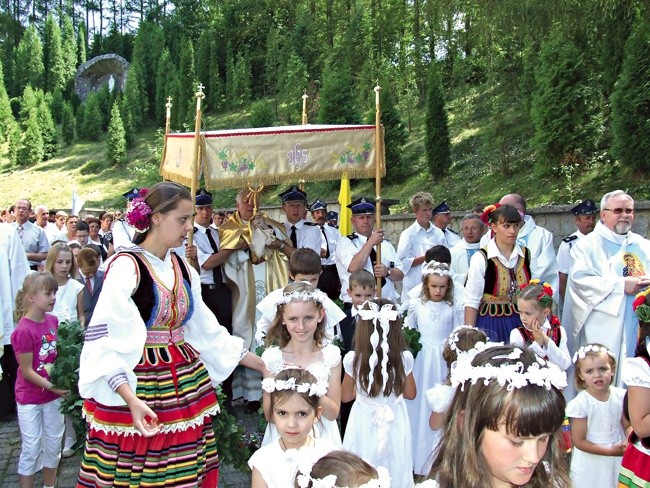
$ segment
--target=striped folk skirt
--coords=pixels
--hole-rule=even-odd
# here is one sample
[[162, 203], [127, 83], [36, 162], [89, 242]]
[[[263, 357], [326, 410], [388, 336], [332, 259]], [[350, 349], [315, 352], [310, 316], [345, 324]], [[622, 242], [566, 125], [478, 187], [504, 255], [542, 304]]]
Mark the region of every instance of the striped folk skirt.
[[136, 395], [157, 414], [162, 431], [154, 437], [145, 438], [134, 428], [131, 414], [127, 406], [104, 406], [91, 399], [84, 403], [84, 414], [89, 426], [77, 487], [193, 487], [212, 488], [217, 486], [219, 461], [211, 417], [219, 412], [216, 396], [206, 369], [198, 357], [198, 353], [186, 342], [174, 345], [145, 346], [143, 357], [134, 370], [137, 378]]
[[618, 487], [646, 488], [650, 487], [650, 447], [646, 441], [646, 445], [633, 434], [632, 434], [622, 460], [622, 464], [619, 472]]

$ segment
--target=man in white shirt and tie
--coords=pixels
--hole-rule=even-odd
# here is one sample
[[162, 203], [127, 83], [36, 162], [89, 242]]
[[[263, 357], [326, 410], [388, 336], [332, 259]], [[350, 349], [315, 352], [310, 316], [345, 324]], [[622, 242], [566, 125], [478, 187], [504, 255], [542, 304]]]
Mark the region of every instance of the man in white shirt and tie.
[[317, 225], [321, 233], [321, 246], [320, 253], [322, 268], [322, 272], [319, 278], [318, 284], [318, 288], [325, 292], [333, 301], [340, 297], [341, 285], [336, 266], [335, 252], [340, 238], [340, 234], [336, 228], [326, 224], [327, 210], [327, 203], [317, 199], [309, 208], [313, 220]]

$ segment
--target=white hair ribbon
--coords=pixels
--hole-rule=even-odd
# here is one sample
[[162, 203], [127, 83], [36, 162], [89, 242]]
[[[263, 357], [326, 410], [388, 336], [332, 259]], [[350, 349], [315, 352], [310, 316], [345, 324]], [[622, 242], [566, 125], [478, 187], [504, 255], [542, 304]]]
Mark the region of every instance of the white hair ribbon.
[[[368, 387], [368, 393], [370, 390], [373, 382], [374, 370], [378, 363], [377, 346], [381, 347], [383, 353], [382, 357], [381, 370], [383, 384], [382, 385], [382, 390], [388, 380], [388, 334], [390, 326], [390, 322], [397, 320], [398, 312], [392, 304], [384, 304], [381, 308], [374, 302], [368, 301], [363, 304], [369, 306], [368, 310], [363, 306], [358, 313], [361, 320], [372, 321], [373, 325], [373, 331], [370, 337], [370, 341], [372, 346], [372, 352], [369, 358]], [[381, 346], [379, 343], [379, 336], [378, 325], [382, 327], [383, 335]]]

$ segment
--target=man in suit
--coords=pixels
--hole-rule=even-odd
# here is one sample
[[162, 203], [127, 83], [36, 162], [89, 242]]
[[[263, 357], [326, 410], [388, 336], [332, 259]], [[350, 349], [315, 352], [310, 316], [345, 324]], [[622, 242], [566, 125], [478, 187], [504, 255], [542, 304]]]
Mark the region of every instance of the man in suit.
[[80, 271], [81, 277], [76, 279], [84, 285], [83, 295], [84, 323], [87, 326], [90, 322], [94, 309], [103, 286], [104, 276], [104, 272], [98, 270], [100, 262], [100, 256], [95, 248], [89, 246], [81, 249], [78, 254], [77, 259]]

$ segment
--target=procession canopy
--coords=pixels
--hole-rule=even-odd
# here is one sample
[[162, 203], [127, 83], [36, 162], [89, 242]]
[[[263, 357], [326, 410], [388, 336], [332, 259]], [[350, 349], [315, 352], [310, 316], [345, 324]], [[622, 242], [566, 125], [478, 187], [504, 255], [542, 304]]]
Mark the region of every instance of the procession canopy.
[[[381, 176], [385, 176], [385, 167], [383, 127], [379, 138], [375, 138], [375, 125], [300, 125], [294, 126], [229, 130], [203, 132], [200, 139], [201, 169], [207, 189], [238, 188], [252, 186], [291, 183], [299, 181], [339, 180], [346, 172], [350, 178], [376, 178], [375, 154], [377, 144], [381, 145], [378, 156]], [[192, 161], [195, 137], [193, 133], [177, 133], [167, 135], [165, 157], [161, 165], [161, 174], [164, 178], [186, 185], [192, 181]]]

